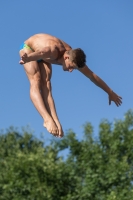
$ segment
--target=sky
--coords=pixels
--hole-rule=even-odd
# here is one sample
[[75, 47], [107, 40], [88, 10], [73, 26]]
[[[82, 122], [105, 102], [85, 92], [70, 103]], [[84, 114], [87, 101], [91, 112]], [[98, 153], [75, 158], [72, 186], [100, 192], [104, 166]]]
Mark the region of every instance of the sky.
[[31, 36], [38, 33], [46, 33], [57, 37], [63, 40], [74, 48], [82, 47], [87, 57], [87, 64], [90, 69], [106, 82], [111, 89], [123, 98], [123, 103], [119, 108], [113, 103], [108, 106], [108, 95], [101, 89], [96, 86], [87, 78], [82, 74], [76, 70], [71, 73], [63, 71], [61, 66], [53, 65], [52, 87], [52, 91], [56, 107], [57, 113], [65, 133], [71, 128], [81, 140], [83, 136], [83, 126], [86, 122], [90, 122], [94, 128], [95, 135], [97, 135], [99, 130], [98, 126], [103, 119], [107, 119], [112, 122], [116, 119], [123, 119], [125, 114], [128, 110], [133, 108], [133, 0], [116, 0], [69, 0], [65, 1], [59, 0], [51, 0], [47, 1], [43, 0], [25, 0], [21, 1], [15, 0], [0, 0], [0, 42], [1, 46], [0, 57], [0, 129], [6, 129], [12, 126], [20, 128], [30, 126], [35, 136], [39, 138], [42, 133], [47, 140], [54, 138], [46, 130], [43, 126], [43, 121], [31, 102], [29, 95], [29, 83], [23, 68], [19, 63], [19, 48], [22, 43]]

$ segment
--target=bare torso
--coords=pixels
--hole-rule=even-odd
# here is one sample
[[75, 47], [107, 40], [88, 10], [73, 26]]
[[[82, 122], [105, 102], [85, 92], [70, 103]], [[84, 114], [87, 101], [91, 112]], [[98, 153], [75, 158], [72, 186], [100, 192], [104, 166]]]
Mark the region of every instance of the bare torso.
[[65, 51], [72, 49], [70, 45], [69, 45], [63, 41], [53, 36], [46, 34], [37, 34], [32, 36], [27, 40], [24, 42], [29, 46], [35, 51], [40, 51], [44, 49], [42, 48], [48, 47], [52, 47], [52, 49], [56, 48], [58, 50], [58, 54], [56, 59], [54, 60], [50, 60], [46, 62], [50, 62], [52, 64], [61, 64], [58, 61], [59, 58], [61, 58]]

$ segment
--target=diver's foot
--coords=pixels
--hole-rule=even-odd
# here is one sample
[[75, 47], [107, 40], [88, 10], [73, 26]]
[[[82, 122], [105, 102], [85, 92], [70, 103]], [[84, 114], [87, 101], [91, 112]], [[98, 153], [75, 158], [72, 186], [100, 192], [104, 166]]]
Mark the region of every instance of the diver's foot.
[[47, 131], [56, 137], [59, 137], [59, 132], [58, 128], [52, 119], [48, 119], [50, 120], [45, 121], [43, 125], [47, 130]]
[[59, 136], [61, 139], [64, 135], [64, 133], [61, 125], [56, 123], [56, 124], [58, 128], [59, 134]]

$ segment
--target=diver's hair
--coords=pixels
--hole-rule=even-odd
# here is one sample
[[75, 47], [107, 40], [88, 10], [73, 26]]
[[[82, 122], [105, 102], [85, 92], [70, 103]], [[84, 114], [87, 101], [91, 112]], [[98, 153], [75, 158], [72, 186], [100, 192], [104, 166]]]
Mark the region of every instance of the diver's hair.
[[70, 54], [70, 57], [71, 61], [75, 63], [76, 64], [78, 68], [83, 68], [85, 66], [86, 62], [86, 56], [83, 50], [79, 48], [75, 49], [72, 49], [66, 52], [69, 56]]

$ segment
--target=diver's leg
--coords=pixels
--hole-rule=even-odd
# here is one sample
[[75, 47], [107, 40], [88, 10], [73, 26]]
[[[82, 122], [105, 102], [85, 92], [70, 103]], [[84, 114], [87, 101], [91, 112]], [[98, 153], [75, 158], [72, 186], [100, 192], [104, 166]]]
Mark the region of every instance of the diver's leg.
[[[58, 136], [58, 132], [59, 132], [57, 127], [55, 123], [48, 112], [45, 105], [40, 91], [41, 83], [41, 79], [40, 70], [37, 62], [36, 61], [32, 61], [32, 62], [27, 63], [23, 65], [29, 80], [30, 84], [30, 96], [33, 103], [36, 108], [42, 117], [45, 123], [45, 126], [48, 131], [49, 132], [56, 136]], [[25, 53], [31, 53], [30, 50], [24, 49], [20, 51], [20, 56], [21, 56]]]
[[52, 96], [51, 78], [52, 74], [52, 68], [51, 64], [44, 62], [39, 62], [39, 65], [41, 77], [41, 91], [43, 99], [45, 103], [46, 107], [50, 114], [57, 126], [59, 131], [59, 137], [63, 137], [64, 133], [63, 132], [62, 127], [59, 121], [56, 110], [53, 97]]

